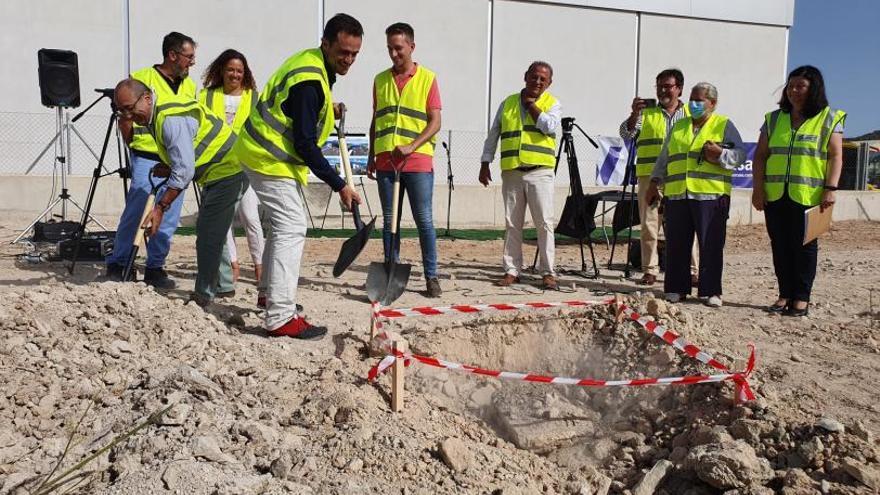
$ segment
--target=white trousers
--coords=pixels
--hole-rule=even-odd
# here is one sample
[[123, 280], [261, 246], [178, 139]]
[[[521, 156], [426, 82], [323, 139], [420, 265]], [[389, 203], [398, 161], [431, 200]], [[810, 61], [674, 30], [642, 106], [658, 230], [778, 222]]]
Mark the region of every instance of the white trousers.
[[[249, 250], [252, 260], [255, 265], [261, 264], [265, 243], [258, 210], [259, 202], [257, 196], [252, 187], [249, 187], [242, 197], [238, 205], [237, 216], [245, 231]], [[227, 235], [226, 245], [231, 263], [238, 261], [237, 251], [232, 226]]]
[[266, 287], [267, 305], [264, 326], [269, 331], [277, 329], [296, 316], [296, 296], [302, 256], [307, 229], [307, 215], [303, 201], [302, 184], [292, 179], [273, 177], [260, 174], [247, 167], [243, 167], [250, 180], [251, 186], [267, 214], [270, 225], [270, 232], [263, 256], [263, 283]]
[[555, 275], [554, 202], [554, 170], [549, 167], [543, 167], [527, 172], [516, 170], [502, 171], [502, 192], [505, 209], [505, 222], [506, 230], [502, 262], [505, 273], [518, 276], [523, 266], [522, 240], [526, 206], [530, 210], [533, 222], [537, 231], [539, 253], [537, 269], [544, 275]]

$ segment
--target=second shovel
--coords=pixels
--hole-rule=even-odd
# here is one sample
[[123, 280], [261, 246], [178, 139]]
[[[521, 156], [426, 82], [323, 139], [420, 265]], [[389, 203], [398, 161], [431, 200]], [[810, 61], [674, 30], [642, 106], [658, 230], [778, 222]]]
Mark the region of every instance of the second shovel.
[[[356, 233], [342, 244], [339, 255], [333, 269], [333, 276], [338, 277], [348, 268], [364, 248], [374, 228], [376, 218], [374, 216], [369, 223], [364, 224], [360, 216], [358, 205], [353, 202], [351, 207]], [[345, 111], [343, 110], [339, 126], [337, 130], [339, 150], [347, 185], [353, 189], [354, 187], [348, 149], [346, 143], [344, 131]]]
[[388, 260], [384, 262], [374, 262], [370, 264], [367, 279], [367, 294], [370, 302], [378, 302], [384, 306], [388, 306], [402, 295], [408, 282], [412, 266], [408, 264], [401, 264], [396, 261], [399, 254], [396, 241], [399, 234], [399, 213], [398, 209], [400, 196], [400, 174], [405, 164], [405, 160], [399, 169], [395, 167], [394, 185], [393, 183], [390, 250]]

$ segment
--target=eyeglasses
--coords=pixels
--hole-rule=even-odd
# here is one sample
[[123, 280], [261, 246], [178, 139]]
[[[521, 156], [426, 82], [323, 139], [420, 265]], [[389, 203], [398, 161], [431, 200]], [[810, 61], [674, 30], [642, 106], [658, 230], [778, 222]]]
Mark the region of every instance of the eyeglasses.
[[675, 84], [665, 84], [663, 85], [656, 85], [655, 87], [658, 89], [665, 91], [670, 91], [677, 87], [679, 87]]
[[121, 119], [128, 118], [134, 111], [136, 106], [146, 93], [146, 92], [140, 95], [135, 101], [135, 102], [130, 105], [125, 106], [121, 107], [117, 107], [117, 109], [115, 113], [117, 117]]
[[192, 61], [194, 60], [196, 55], [194, 51], [192, 54], [183, 54], [185, 53], [179, 51], [175, 51], [179, 56], [184, 58], [188, 60], [188, 61]]

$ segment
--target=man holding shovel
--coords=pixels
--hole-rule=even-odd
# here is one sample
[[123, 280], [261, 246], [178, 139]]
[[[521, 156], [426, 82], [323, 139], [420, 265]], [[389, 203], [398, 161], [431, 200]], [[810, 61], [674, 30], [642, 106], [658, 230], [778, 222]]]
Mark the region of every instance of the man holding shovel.
[[361, 202], [359, 195], [340, 177], [323, 156], [321, 148], [334, 127], [335, 115], [341, 112], [341, 104], [333, 104], [331, 90], [337, 75], [345, 75], [354, 63], [362, 44], [363, 28], [355, 18], [345, 14], [337, 14], [328, 21], [324, 29], [320, 47], [305, 50], [292, 55], [272, 75], [261, 93], [255, 108], [242, 128], [234, 149], [243, 166], [252, 186], [269, 217], [271, 230], [263, 258], [265, 284], [267, 288], [265, 326], [271, 336], [286, 336], [302, 339], [317, 339], [326, 334], [327, 328], [310, 324], [296, 312], [296, 295], [300, 266], [307, 228], [307, 214], [302, 197], [309, 170], [338, 193], [343, 204], [348, 208]]
[[408, 24], [400, 22], [391, 25], [386, 29], [387, 47], [393, 66], [375, 76], [373, 91], [374, 112], [370, 130], [370, 145], [367, 174], [369, 178], [378, 180], [378, 189], [383, 211], [383, 235], [385, 260], [396, 262], [399, 255], [400, 235], [392, 237], [392, 194], [395, 175], [394, 169], [407, 164], [400, 174], [401, 191], [408, 193], [413, 216], [418, 229], [426, 286], [427, 297], [440, 297], [441, 289], [437, 274], [436, 236], [432, 215], [433, 171], [433, 157], [435, 137], [441, 126], [441, 102], [435, 73], [411, 60], [415, 46], [413, 28]]
[[125, 79], [118, 84], [114, 93], [114, 100], [120, 121], [131, 121], [146, 128], [155, 141], [160, 162], [152, 171], [153, 176], [169, 176], [166, 189], [155, 198], [155, 206], [148, 212], [142, 225], [151, 237], [159, 231], [165, 215], [175, 204], [183, 200], [179, 197], [193, 179], [202, 187], [203, 195], [198, 217], [196, 246], [198, 271], [194, 291], [191, 297], [198, 305], [205, 306], [213, 299], [217, 284], [226, 234], [232, 222], [236, 204], [247, 187], [247, 180], [231, 150], [236, 138], [230, 127], [206, 107], [191, 98], [168, 95], [160, 98], [138, 79]]

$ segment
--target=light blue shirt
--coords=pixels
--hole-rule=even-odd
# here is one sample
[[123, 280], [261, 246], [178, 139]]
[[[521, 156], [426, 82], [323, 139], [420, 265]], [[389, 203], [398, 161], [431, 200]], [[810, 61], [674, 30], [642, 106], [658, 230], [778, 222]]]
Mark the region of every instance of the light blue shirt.
[[195, 175], [195, 167], [194, 142], [198, 129], [198, 123], [195, 118], [188, 116], [170, 116], [164, 119], [163, 128], [163, 143], [169, 158], [171, 171], [167, 187], [185, 190]]

